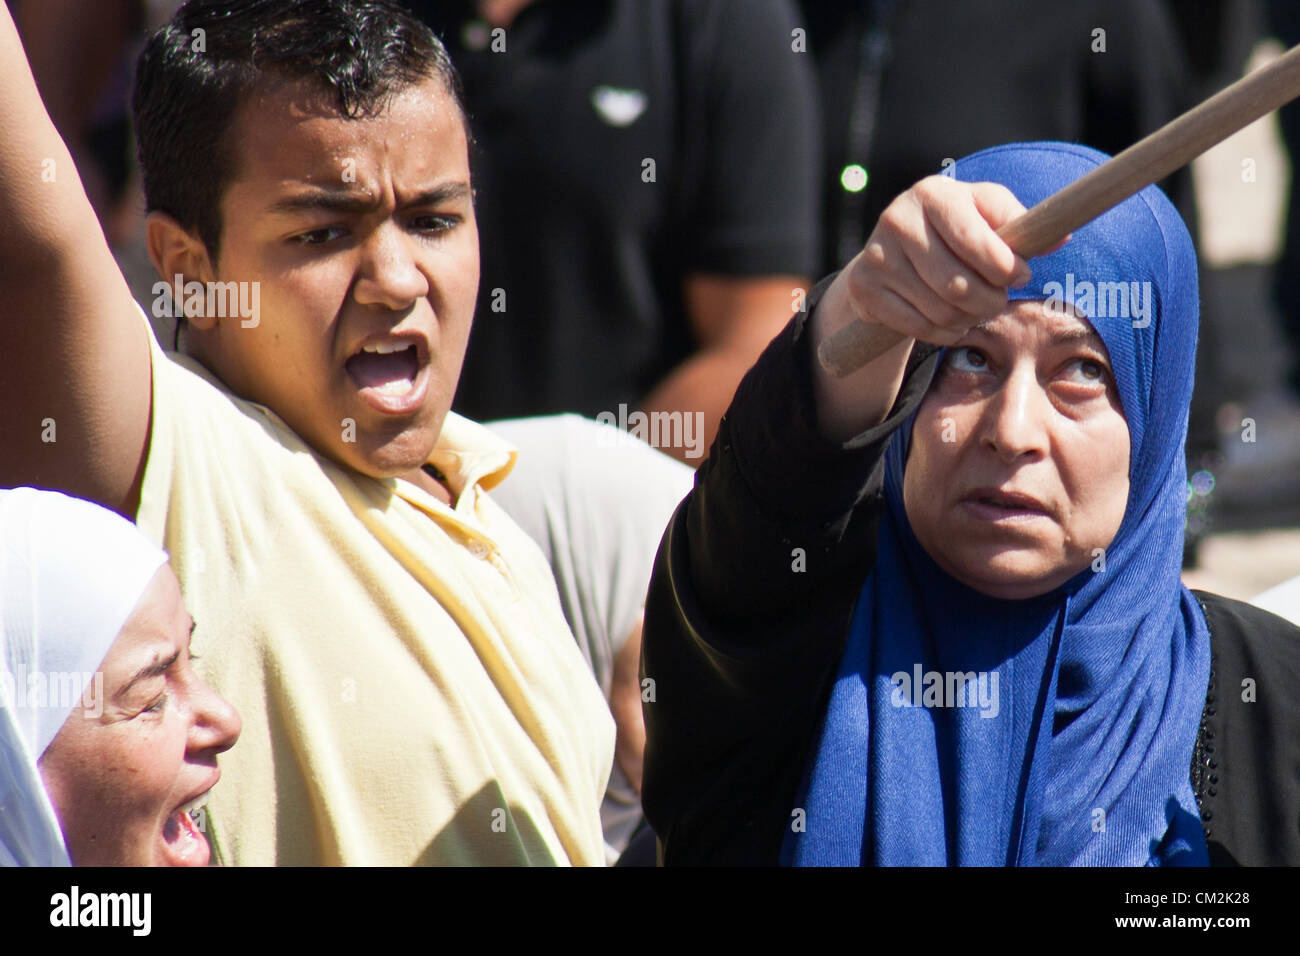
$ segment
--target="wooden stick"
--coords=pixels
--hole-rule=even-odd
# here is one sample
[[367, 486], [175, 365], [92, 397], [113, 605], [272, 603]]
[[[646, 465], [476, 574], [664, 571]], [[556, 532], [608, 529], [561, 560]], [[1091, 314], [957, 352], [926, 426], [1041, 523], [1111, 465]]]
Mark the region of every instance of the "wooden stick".
[[[1152, 183], [1161, 180], [1229, 136], [1300, 95], [1300, 44], [1276, 59], [1229, 86], [1028, 210], [1024, 215], [1002, 227], [997, 233], [1016, 253], [1026, 259], [1040, 255], [1069, 234]], [[905, 338], [888, 327], [854, 321], [823, 342], [817, 356], [825, 369], [839, 378], [852, 373]]]

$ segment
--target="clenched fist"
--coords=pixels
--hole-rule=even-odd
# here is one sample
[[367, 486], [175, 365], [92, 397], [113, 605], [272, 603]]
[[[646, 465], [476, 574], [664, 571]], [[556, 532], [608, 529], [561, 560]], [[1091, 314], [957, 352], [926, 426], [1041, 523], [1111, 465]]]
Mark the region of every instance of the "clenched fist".
[[941, 345], [955, 344], [974, 326], [999, 314], [1007, 305], [1009, 289], [1029, 282], [1030, 267], [997, 234], [998, 228], [1025, 213], [1024, 207], [1006, 187], [991, 183], [964, 183], [942, 176], [930, 176], [899, 196], [884, 210], [862, 251], [838, 275], [812, 314], [813, 351], [848, 322], [859, 321], [892, 329], [904, 340], [857, 371], [842, 378], [834, 378], [814, 360], [814, 377], [820, 429], [826, 437], [840, 442], [882, 421], [896, 398], [914, 340]]

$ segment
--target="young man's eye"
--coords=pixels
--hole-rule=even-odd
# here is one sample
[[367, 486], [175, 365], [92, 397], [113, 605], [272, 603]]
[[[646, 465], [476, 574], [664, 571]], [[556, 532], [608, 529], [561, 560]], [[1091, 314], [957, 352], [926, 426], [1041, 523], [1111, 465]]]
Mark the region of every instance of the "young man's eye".
[[321, 245], [341, 236], [346, 231], [339, 227], [323, 227], [294, 237], [292, 241], [298, 244], [310, 246]]
[[461, 223], [462, 217], [452, 214], [440, 214], [436, 215], [424, 215], [416, 217], [413, 221], [413, 227], [419, 230], [432, 233], [441, 233], [451, 230]]
[[982, 372], [988, 369], [988, 361], [986, 356], [978, 350], [970, 347], [950, 348], [947, 354], [947, 363], [954, 371], [973, 372]]

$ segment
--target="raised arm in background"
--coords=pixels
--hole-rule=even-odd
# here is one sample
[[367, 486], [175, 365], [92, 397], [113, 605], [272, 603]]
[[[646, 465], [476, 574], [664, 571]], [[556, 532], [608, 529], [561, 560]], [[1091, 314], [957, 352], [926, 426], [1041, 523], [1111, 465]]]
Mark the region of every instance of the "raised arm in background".
[[0, 352], [7, 366], [0, 382], [0, 486], [28, 485], [60, 490], [104, 505], [133, 518], [148, 439], [151, 393], [150, 358], [146, 326], [115, 263], [69, 153], [44, 108], [8, 8], [0, 4], [0, 223]]

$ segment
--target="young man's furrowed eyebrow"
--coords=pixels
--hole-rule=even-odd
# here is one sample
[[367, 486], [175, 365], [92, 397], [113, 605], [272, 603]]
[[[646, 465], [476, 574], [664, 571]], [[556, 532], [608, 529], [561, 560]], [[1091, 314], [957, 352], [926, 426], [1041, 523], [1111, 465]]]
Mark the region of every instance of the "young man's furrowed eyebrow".
[[[373, 212], [381, 206], [378, 197], [362, 192], [339, 188], [312, 187], [281, 198], [272, 203], [267, 211], [271, 214], [290, 214], [315, 211], [326, 211], [355, 214], [363, 214]], [[433, 187], [400, 202], [402, 208], [439, 205], [451, 201], [467, 200], [471, 198], [471, 190], [468, 182], [454, 182]]]

